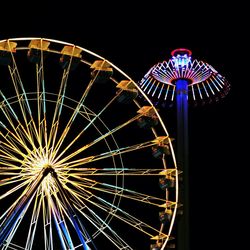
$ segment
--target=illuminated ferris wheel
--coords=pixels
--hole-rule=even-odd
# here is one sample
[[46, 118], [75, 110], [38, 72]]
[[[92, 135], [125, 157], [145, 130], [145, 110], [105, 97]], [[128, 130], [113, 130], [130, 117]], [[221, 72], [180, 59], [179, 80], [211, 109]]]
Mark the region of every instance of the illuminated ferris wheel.
[[178, 200], [178, 174], [171, 139], [157, 111], [150, 101], [131, 78], [109, 61], [94, 53], [76, 45], [56, 40], [41, 38], [14, 38], [0, 41], [0, 249], [42, 249], [48, 250], [57, 249], [144, 249], [146, 245], [151, 249], [165, 249], [171, 240]]

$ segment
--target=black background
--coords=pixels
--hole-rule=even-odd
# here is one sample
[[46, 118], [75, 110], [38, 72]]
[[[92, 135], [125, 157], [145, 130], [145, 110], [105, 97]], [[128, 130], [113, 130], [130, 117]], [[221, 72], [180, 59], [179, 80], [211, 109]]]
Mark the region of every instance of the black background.
[[[246, 149], [248, 145], [247, 134], [249, 113], [247, 103], [248, 88], [249, 83], [247, 75], [247, 56], [248, 52], [246, 36], [244, 6], [233, 4], [222, 4], [210, 2], [179, 2], [175, 4], [170, 4], [166, 1], [132, 2], [118, 2], [110, 4], [103, 1], [92, 3], [82, 2], [80, 6], [76, 2], [54, 3], [42, 3], [38, 2], [33, 5], [9, 6], [2, 9], [2, 27], [0, 31], [0, 39], [20, 37], [41, 37], [54, 39], [76, 44], [92, 51], [109, 60], [136, 81], [140, 80], [152, 65], [158, 62], [169, 59], [172, 50], [181, 47], [190, 49], [193, 53], [193, 58], [205, 61], [211, 65], [231, 83], [231, 89], [228, 95], [222, 101], [209, 105], [189, 108], [189, 138], [190, 194], [190, 205], [191, 215], [190, 219], [191, 249], [228, 249], [242, 249], [244, 230], [239, 227], [246, 212], [243, 208], [247, 198], [247, 191], [243, 176], [247, 170], [249, 163], [244, 161]], [[160, 113], [170, 134], [176, 137], [175, 116], [172, 109], [160, 109]]]

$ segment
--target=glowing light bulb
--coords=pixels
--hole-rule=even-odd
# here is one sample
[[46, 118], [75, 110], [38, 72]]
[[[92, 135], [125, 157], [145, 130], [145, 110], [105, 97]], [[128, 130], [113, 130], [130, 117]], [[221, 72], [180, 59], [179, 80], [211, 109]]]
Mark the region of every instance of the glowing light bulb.
[[179, 49], [173, 50], [171, 54], [172, 56], [172, 60], [176, 69], [184, 68], [188, 67], [188, 66], [191, 62], [191, 56], [192, 52], [190, 50], [181, 48]]

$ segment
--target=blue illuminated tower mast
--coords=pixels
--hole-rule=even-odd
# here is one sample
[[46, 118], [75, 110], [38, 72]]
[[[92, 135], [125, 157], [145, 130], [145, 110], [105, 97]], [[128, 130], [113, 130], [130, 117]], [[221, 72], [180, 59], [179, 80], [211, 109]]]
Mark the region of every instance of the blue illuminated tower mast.
[[[180, 189], [180, 200], [183, 204], [183, 215], [180, 219], [178, 227], [178, 249], [183, 250], [189, 250], [189, 200], [189, 194], [188, 171], [188, 85], [190, 80], [184, 76], [177, 78], [173, 82], [176, 87], [176, 97], [177, 119], [177, 165], [179, 169], [183, 172], [183, 186], [185, 187]], [[184, 49], [180, 49], [172, 51], [172, 61], [173, 59], [175, 69], [179, 72], [184, 72], [188, 67], [191, 61], [191, 51]]]
[[178, 200], [181, 208], [182, 214], [178, 222], [177, 229], [177, 250], [190, 250], [189, 233], [190, 229], [189, 216], [189, 180], [188, 141], [188, 103], [191, 101], [197, 103], [201, 102], [204, 103], [218, 100], [223, 97], [228, 93], [230, 86], [226, 79], [217, 72], [212, 66], [205, 62], [191, 59], [192, 52], [189, 50], [182, 47], [171, 52], [172, 57], [169, 61], [164, 61], [155, 65], [148, 71], [139, 84], [142, 90], [149, 96], [151, 100], [157, 104], [165, 104], [176, 101], [177, 131], [177, 164], [178, 168], [182, 174], [182, 184], [180, 185], [179, 196]]

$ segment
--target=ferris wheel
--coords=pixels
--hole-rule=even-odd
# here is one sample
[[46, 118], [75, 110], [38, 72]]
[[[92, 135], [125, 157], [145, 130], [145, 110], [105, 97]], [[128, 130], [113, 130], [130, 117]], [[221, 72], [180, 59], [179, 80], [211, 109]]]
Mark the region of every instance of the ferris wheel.
[[176, 215], [178, 195], [178, 172], [171, 139], [158, 112], [147, 97], [130, 77], [108, 60], [88, 50], [70, 43], [51, 39], [36, 38], [13, 38], [0, 41], [0, 248], [21, 250], [42, 249], [46, 250], [59, 249], [127, 249], [164, 249], [171, 240]]

